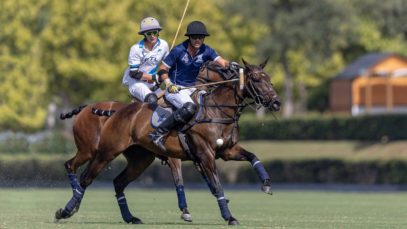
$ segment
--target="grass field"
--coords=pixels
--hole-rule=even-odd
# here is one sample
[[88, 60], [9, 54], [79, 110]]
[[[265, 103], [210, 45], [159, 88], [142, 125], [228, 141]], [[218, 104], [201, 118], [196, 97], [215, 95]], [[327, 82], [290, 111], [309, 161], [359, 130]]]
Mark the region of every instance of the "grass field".
[[262, 160], [269, 159], [307, 159], [330, 158], [349, 160], [353, 161], [370, 160], [388, 160], [392, 159], [403, 160], [407, 160], [407, 141], [374, 142], [346, 141], [245, 141], [240, 143], [249, 150], [256, 153]]
[[[262, 160], [277, 159], [282, 159], [286, 160], [295, 159], [305, 159], [328, 158], [332, 158], [357, 161], [364, 160], [388, 160], [392, 159], [403, 160], [407, 160], [407, 141], [392, 141], [384, 143], [380, 142], [341, 141], [278, 141], [260, 140], [258, 141], [244, 141], [240, 142], [245, 148], [254, 153]], [[0, 152], [0, 160], [15, 160], [19, 159], [23, 160], [35, 157], [44, 160], [49, 160], [54, 158], [59, 159], [67, 159], [73, 156], [75, 152], [71, 154], [43, 154], [39, 153], [35, 154], [13, 153]]]
[[[203, 228], [227, 228], [226, 224], [221, 218], [215, 199], [205, 190], [187, 190], [187, 197], [190, 211], [193, 217], [193, 223], [188, 223], [180, 220], [174, 190], [165, 190], [145, 189], [137, 190], [133, 188], [126, 193], [128, 202], [133, 214], [142, 219], [145, 224], [132, 226], [123, 223], [114, 196], [113, 191], [109, 188], [94, 188], [90, 187], [86, 194], [79, 212], [70, 219], [54, 223], [53, 219], [55, 210], [63, 206], [70, 197], [71, 193], [69, 189], [0, 189], [0, 228], [110, 228]], [[230, 207], [233, 214], [241, 223], [241, 228], [386, 228], [407, 228], [407, 193], [399, 192], [326, 192], [304, 191], [291, 191], [277, 190], [272, 197], [261, 192], [249, 191], [225, 190], [226, 196], [231, 200]]]

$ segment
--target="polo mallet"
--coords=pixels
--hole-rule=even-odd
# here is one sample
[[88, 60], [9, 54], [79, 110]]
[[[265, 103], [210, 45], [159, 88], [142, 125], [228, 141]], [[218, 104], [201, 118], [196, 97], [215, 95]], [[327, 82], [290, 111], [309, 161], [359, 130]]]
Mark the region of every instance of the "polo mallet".
[[179, 24], [175, 35], [171, 46], [170, 49], [171, 50], [174, 46], [175, 42], [179, 32], [182, 22], [186, 13], [187, 7], [188, 9], [189, 1], [191, 0], [188, 0], [185, 6], [181, 19]]
[[[170, 48], [170, 50], [172, 50], [174, 46], [176, 40], [182, 23], [188, 7], [189, 3], [190, 0], [187, 0], [187, 2], [184, 9], [182, 16], [180, 21], [175, 35], [173, 39], [172, 44]], [[164, 92], [161, 92], [158, 96], [157, 95], [158, 99], [164, 96], [165, 92], [165, 90], [162, 91]]]

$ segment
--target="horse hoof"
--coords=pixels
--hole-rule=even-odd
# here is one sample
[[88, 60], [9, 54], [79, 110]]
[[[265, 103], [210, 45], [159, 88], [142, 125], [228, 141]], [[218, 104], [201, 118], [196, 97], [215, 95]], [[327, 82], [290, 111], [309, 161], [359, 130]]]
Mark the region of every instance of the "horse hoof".
[[58, 209], [55, 213], [55, 219], [58, 220], [62, 219], [61, 215], [62, 211], [61, 207], [60, 209]]
[[192, 222], [192, 218], [191, 214], [186, 213], [182, 213], [181, 215], [181, 219], [188, 222]]
[[61, 219], [65, 219], [71, 217], [72, 215], [73, 214], [69, 214], [65, 211], [63, 211], [65, 210], [61, 208], [59, 209], [55, 212], [55, 222], [57, 222]]
[[267, 185], [269, 186], [262, 186], [262, 188], [261, 188], [264, 193], [271, 195], [273, 194], [272, 191], [271, 186]]
[[235, 217], [230, 217], [228, 221], [228, 225], [240, 225], [240, 224], [237, 219], [233, 218]]
[[143, 223], [140, 219], [136, 217], [132, 217], [131, 220], [130, 220], [126, 223], [133, 224], [143, 224]]
[[54, 222], [57, 223], [61, 218], [62, 220], [62, 215], [61, 217], [63, 209], [58, 209], [55, 213], [55, 217]]

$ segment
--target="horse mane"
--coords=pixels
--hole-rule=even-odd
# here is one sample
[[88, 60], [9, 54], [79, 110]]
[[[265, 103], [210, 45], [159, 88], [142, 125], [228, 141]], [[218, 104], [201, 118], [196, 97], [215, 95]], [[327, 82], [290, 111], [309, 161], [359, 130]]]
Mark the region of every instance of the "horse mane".
[[232, 70], [228, 68], [226, 69], [219, 65], [217, 62], [213, 61], [207, 61], [202, 65], [200, 69], [200, 73], [206, 69], [217, 73], [221, 75], [227, 80], [231, 79], [237, 76], [238, 74], [238, 72], [234, 70]]

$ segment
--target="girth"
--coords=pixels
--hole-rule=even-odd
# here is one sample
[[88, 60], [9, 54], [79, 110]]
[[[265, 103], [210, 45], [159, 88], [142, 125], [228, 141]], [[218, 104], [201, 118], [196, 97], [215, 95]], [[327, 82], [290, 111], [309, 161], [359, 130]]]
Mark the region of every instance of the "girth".
[[186, 134], [182, 132], [178, 132], [178, 136], [182, 147], [184, 151], [187, 155], [194, 163], [198, 163], [199, 161], [195, 154], [195, 152], [191, 149], [194, 149], [193, 143], [190, 140], [190, 139], [187, 134]]

